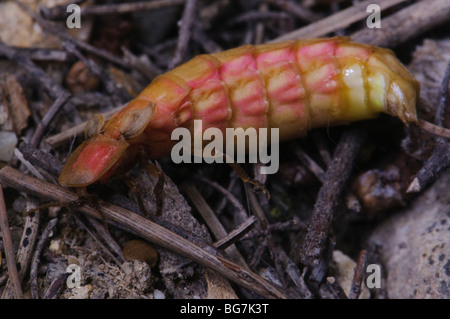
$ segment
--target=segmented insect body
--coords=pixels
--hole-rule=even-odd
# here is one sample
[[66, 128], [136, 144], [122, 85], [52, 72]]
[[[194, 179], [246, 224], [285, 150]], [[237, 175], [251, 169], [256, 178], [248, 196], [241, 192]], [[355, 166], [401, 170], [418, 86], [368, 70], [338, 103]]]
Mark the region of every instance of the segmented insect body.
[[312, 128], [346, 123], [375, 117], [378, 113], [383, 112], [396, 116], [407, 124], [417, 122], [415, 107], [419, 92], [418, 83], [390, 50], [352, 42], [344, 38], [331, 38], [277, 43], [257, 46], [244, 46], [215, 54], [198, 56], [186, 63], [158, 77], [124, 108], [113, 116], [107, 123], [97, 122], [92, 130], [94, 136], [77, 148], [68, 160], [59, 179], [60, 184], [71, 186], [83, 186], [108, 179], [118, 167], [133, 162], [139, 146], [144, 146], [150, 159], [169, 154], [175, 142], [171, 140], [171, 132], [179, 126], [193, 129], [193, 120], [202, 119], [203, 130], [215, 126], [223, 131], [227, 128], [279, 128], [280, 141], [303, 136]]

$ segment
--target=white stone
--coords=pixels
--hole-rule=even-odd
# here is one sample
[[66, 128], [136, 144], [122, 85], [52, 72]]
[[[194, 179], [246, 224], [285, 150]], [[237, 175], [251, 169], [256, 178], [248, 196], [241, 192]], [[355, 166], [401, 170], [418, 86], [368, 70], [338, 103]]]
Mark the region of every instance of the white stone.
[[12, 158], [14, 151], [18, 141], [16, 134], [12, 132], [1, 131], [0, 134], [0, 161], [7, 162], [9, 162]]

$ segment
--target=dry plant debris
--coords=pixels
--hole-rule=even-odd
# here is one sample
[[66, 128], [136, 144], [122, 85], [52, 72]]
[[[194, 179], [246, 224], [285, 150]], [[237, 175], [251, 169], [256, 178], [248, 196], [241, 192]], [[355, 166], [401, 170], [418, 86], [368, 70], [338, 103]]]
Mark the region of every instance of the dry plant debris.
[[[272, 198], [253, 194], [226, 165], [176, 165], [164, 157], [153, 163], [163, 171], [165, 182], [160, 192], [162, 199], [159, 203], [153, 190], [159, 181], [141, 166], [105, 185], [88, 189], [98, 200], [96, 206], [76, 205], [78, 195], [57, 185], [56, 181], [64, 162], [83, 134], [86, 121], [101, 113], [107, 118], [121, 108], [159, 74], [199, 54], [215, 52], [245, 44], [255, 44], [309, 37], [344, 35], [361, 42], [392, 48], [405, 63], [411, 62], [409, 68], [421, 83], [423, 103], [418, 104], [419, 117], [449, 128], [448, 84], [450, 52], [449, 33], [450, 2], [443, 0], [378, 0], [382, 12], [382, 29], [370, 29], [366, 27], [367, 7], [372, 1], [325, 1], [161, 0], [136, 2], [84, 0], [81, 5], [82, 29], [67, 29], [67, 0], [0, 1], [0, 258], [0, 291], [2, 298], [376, 298], [402, 297], [399, 279], [406, 278], [396, 260], [389, 259], [395, 249], [388, 245], [385, 230], [377, 228], [371, 240], [367, 241], [376, 226], [385, 222], [394, 242], [401, 244], [403, 230], [396, 232], [388, 218], [402, 210], [402, 215], [413, 214], [431, 198], [438, 198], [448, 187], [448, 179], [438, 179], [449, 163], [449, 141], [431, 136], [413, 127], [405, 128], [397, 120], [386, 117], [344, 127], [316, 130], [306, 138], [281, 145], [280, 172], [264, 181]], [[440, 219], [441, 235], [426, 239], [437, 241], [435, 246], [414, 239], [413, 246], [439, 266], [439, 287], [433, 285], [432, 298], [445, 298], [450, 276], [441, 265], [448, 265], [448, 244], [448, 229]], [[380, 264], [383, 272], [382, 289], [367, 289], [365, 268], [370, 264]], [[69, 264], [81, 268], [81, 280], [76, 287], [67, 287]], [[430, 294], [421, 288], [406, 297], [422, 298]], [[48, 202], [48, 209], [40, 209], [26, 216], [22, 213]], [[410, 227], [401, 216], [399, 227]], [[430, 188], [428, 195], [420, 196], [426, 187]], [[397, 281], [389, 281], [389, 270]], [[430, 41], [429, 37], [439, 37], [441, 41]], [[388, 250], [379, 252], [380, 245]]]

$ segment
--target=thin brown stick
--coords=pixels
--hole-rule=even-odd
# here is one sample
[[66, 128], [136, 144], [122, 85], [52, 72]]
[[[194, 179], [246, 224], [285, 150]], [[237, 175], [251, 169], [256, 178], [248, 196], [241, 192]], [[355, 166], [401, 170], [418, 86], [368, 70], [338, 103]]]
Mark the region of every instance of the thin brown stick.
[[[257, 45], [263, 43], [264, 41], [265, 26], [264, 23], [260, 22], [258, 22], [255, 27], [255, 39], [254, 43]], [[268, 11], [268, 4], [266, 3], [262, 3], [259, 5], [258, 12], [263, 13], [269, 12]]]
[[319, 181], [323, 182], [324, 180], [324, 171], [307, 153], [299, 146], [295, 148], [294, 152], [297, 158], [299, 158], [302, 163], [316, 176]]
[[282, 261], [286, 271], [287, 275], [297, 288], [300, 294], [302, 299], [310, 299], [313, 297], [304, 280], [303, 276], [297, 266], [286, 253], [283, 249], [279, 248], [279, 255], [281, 261]]
[[444, 126], [444, 117], [448, 101], [449, 101], [449, 95], [450, 73], [450, 60], [449, 60], [442, 80], [441, 83], [439, 90], [438, 97], [438, 101], [434, 120], [435, 124], [440, 126], [440, 127]]
[[78, 47], [106, 60], [127, 69], [131, 69], [131, 66], [122, 59], [104, 50], [95, 47], [72, 36], [68, 33], [61, 29], [56, 25], [52, 24], [45, 20], [39, 15], [33, 11], [27, 6], [19, 0], [16, 0], [16, 3], [36, 21], [45, 31], [49, 33], [57, 36], [63, 40], [69, 41], [73, 43]]
[[283, 268], [281, 264], [278, 251], [276, 246], [271, 232], [269, 228], [269, 223], [266, 217], [262, 208], [257, 199], [255, 194], [249, 190], [248, 184], [244, 184], [250, 203], [253, 212], [258, 219], [263, 230], [269, 251], [270, 256], [274, 263], [275, 269], [281, 282], [282, 282], [284, 287], [286, 284], [286, 280], [284, 274]]
[[236, 242], [250, 231], [254, 225], [256, 218], [257, 217], [251, 216], [249, 218], [233, 230], [226, 235], [226, 236], [219, 240], [214, 243], [214, 247], [218, 248], [219, 249], [225, 249], [230, 246]]
[[[58, 176], [62, 170], [63, 164], [58, 160], [50, 154], [38, 149], [32, 148], [29, 143], [22, 142], [19, 146], [19, 151], [22, 153], [24, 160], [28, 161], [27, 167], [30, 166], [34, 166], [35, 170], [29, 170], [33, 173], [36, 169], [37, 166], [47, 173], [53, 176]], [[39, 178], [43, 175], [38, 171], [39, 175], [34, 175]]]
[[316, 131], [312, 133], [312, 137], [317, 148], [320, 154], [323, 161], [326, 166], [331, 162], [332, 156], [328, 147], [325, 139], [323, 135]]
[[[306, 38], [322, 37], [336, 30], [347, 27], [353, 23], [365, 18], [368, 14], [366, 12], [367, 6], [373, 3], [373, 0], [367, 0], [362, 2], [356, 3], [352, 6], [335, 14], [308, 25], [292, 32], [288, 33], [269, 42], [269, 43], [274, 42], [287, 41]], [[408, 0], [381, 0], [376, 3], [384, 10]]]
[[[258, 275], [232, 262], [221, 256], [220, 252], [209, 246], [203, 248], [168, 230], [163, 227], [148, 220], [134, 213], [117, 206], [104, 202], [99, 202], [98, 208], [108, 222], [113, 222], [124, 225], [143, 238], [192, 260], [219, 273], [238, 284], [263, 296], [269, 298], [286, 298], [287, 296], [276, 287], [262, 278]], [[11, 187], [50, 201], [69, 202], [79, 198], [76, 194], [66, 189], [26, 175], [8, 166], [0, 169], [0, 181], [3, 185]], [[77, 210], [99, 219], [101, 218], [100, 214], [94, 208], [82, 206]]]
[[[50, 147], [55, 148], [63, 144], [69, 140], [69, 139], [81, 136], [84, 132], [87, 122], [84, 122], [60, 133], [53, 135], [49, 137], [45, 140], [50, 146]], [[106, 120], [107, 119], [111, 118], [113, 114], [120, 110], [126, 106], [126, 104], [115, 107], [108, 112], [102, 113]]]
[[20, 53], [22, 55], [33, 61], [48, 62], [66, 62], [68, 58], [68, 53], [62, 50], [57, 49], [45, 48], [32, 48], [12, 47], [15, 51]]
[[[39, 220], [40, 214], [38, 210], [36, 213], [29, 214], [26, 218], [20, 243], [17, 254], [17, 266], [19, 269], [18, 273], [20, 282], [22, 283], [30, 264], [33, 251], [38, 236]], [[8, 289], [11, 284], [11, 281], [8, 281], [6, 286], [3, 292], [2, 299], [10, 299], [12, 296], [12, 289]], [[35, 200], [27, 199], [26, 209], [29, 210], [37, 207]]]
[[2, 185], [0, 185], [0, 224], [1, 228], [4, 247], [8, 269], [9, 279], [12, 284], [13, 294], [15, 299], [24, 299], [23, 292], [21, 287], [21, 283], [17, 269], [16, 260], [14, 252], [13, 244], [10, 232], [6, 208], [4, 200]]
[[[407, 190], [408, 193], [420, 191], [436, 179], [438, 175], [450, 166], [450, 141], [442, 138], [447, 136], [443, 136], [436, 139], [435, 145], [431, 156], [424, 164], [420, 171], [416, 175]], [[447, 130], [441, 127], [444, 123], [444, 115], [448, 100], [450, 77], [450, 61], [449, 61], [440, 86], [437, 102], [438, 104], [435, 115], [435, 123], [440, 126], [435, 126], [430, 123], [423, 121], [419, 121], [420, 127], [424, 129], [429, 126], [434, 130], [439, 130], [447, 132], [450, 132], [450, 130]]]
[[341, 286], [338, 284], [335, 277], [327, 277], [325, 282], [320, 286], [319, 294], [321, 298], [326, 299], [347, 299], [347, 297]]
[[71, 95], [67, 90], [62, 88], [59, 84], [55, 83], [52, 78], [48, 75], [39, 67], [27, 57], [10, 47], [0, 42], [0, 54], [4, 55], [9, 59], [27, 70], [35, 79], [39, 80], [46, 89], [51, 98], [55, 100], [51, 107], [39, 123], [31, 139], [31, 144], [35, 147], [38, 145], [45, 131], [57, 113]]
[[141, 74], [146, 80], [150, 81], [154, 79], [154, 78], [162, 73], [162, 70], [160, 69], [148, 59], [143, 61], [133, 53], [126, 47], [122, 46], [121, 49], [124, 55], [125, 61]]
[[418, 35], [427, 31], [438, 25], [450, 20], [450, 1], [446, 0], [427, 0], [413, 4], [388, 17], [382, 19], [382, 27], [373, 29], [365, 28], [351, 35], [351, 39], [358, 42], [367, 43], [378, 46], [385, 47], [394, 47], [411, 39]]
[[[110, 250], [100, 238], [100, 237], [88, 228], [81, 219], [75, 215], [74, 214], [77, 225], [81, 227], [85, 231], [99, 244], [102, 249], [116, 264], [120, 266], [124, 261], [123, 254], [121, 257], [117, 258]], [[96, 219], [95, 222], [97, 222]], [[99, 226], [102, 227], [102, 225]]]
[[176, 50], [174, 56], [172, 60], [169, 64], [169, 69], [173, 68], [182, 62], [186, 53], [188, 44], [190, 40], [191, 36], [192, 27], [194, 22], [194, 18], [196, 13], [197, 0], [187, 0], [180, 23], [178, 40]]
[[17, 64], [28, 71], [34, 78], [39, 80], [39, 81], [45, 88], [50, 97], [55, 100], [62, 95], [68, 94], [68, 91], [62, 88], [59, 84], [55, 83], [53, 79], [38, 66], [33, 62], [26, 56], [19, 51], [5, 44], [0, 41], [0, 55], [4, 55], [10, 60]]
[[[14, 154], [17, 159], [29, 170], [32, 175], [36, 177], [41, 179], [45, 179], [44, 177], [38, 169], [26, 159], [25, 158], [23, 154], [19, 149], [15, 148], [14, 150]], [[29, 144], [23, 142], [23, 143], [20, 144], [23, 145], [23, 144], [27, 145], [31, 148], [29, 145]]]
[[199, 9], [199, 16], [204, 24], [206, 28], [210, 28], [212, 21], [222, 12], [227, 10], [227, 8], [231, 6], [233, 2], [229, 0], [215, 0], [217, 1], [213, 1], [203, 2], [203, 6]]
[[119, 244], [116, 241], [105, 227], [104, 223], [99, 222], [96, 218], [88, 217], [88, 219], [91, 224], [109, 247], [118, 257], [118, 261], [120, 262], [116, 263], [119, 265], [124, 262], [125, 262], [125, 258], [123, 255], [123, 251]]
[[6, 282], [7, 284], [8, 278], [8, 273], [6, 273], [1, 276], [0, 277], [0, 287], [4, 285]]
[[450, 130], [440, 126], [421, 119], [419, 119], [417, 125], [418, 127], [427, 132], [434, 135], [435, 136], [447, 139], [450, 139]]
[[206, 33], [203, 25], [200, 21], [196, 21], [194, 24], [194, 28], [192, 36], [195, 42], [196, 41], [199, 45], [203, 46], [202, 47], [204, 51], [209, 54], [218, 52], [223, 51], [222, 47], [217, 43], [210, 38]]
[[305, 7], [301, 6], [293, 1], [285, 0], [260, 0], [269, 3], [282, 9], [287, 12], [288, 12], [305, 21], [310, 22], [316, 21], [320, 19], [320, 16], [312, 11]]
[[226, 236], [227, 232], [207, 203], [196, 187], [193, 185], [186, 185], [188, 184], [182, 186], [183, 191], [185, 191], [188, 197], [192, 202], [202, 216], [205, 222], [208, 226], [216, 238], [218, 240]]
[[250, 11], [252, 12], [247, 12], [234, 18], [228, 22], [229, 25], [233, 25], [238, 24], [245, 22], [254, 22], [255, 19], [257, 21], [262, 20], [281, 20], [286, 19], [288, 18], [288, 14], [284, 12], [272, 12], [268, 11], [266, 13], [265, 11], [261, 12], [254, 12]]
[[[233, 173], [231, 177], [230, 175], [230, 181], [227, 187], [227, 188], [222, 187], [227, 193], [231, 194], [231, 191], [235, 185], [238, 180], [238, 177]], [[223, 197], [220, 202], [217, 206], [216, 211], [217, 216], [221, 215], [228, 201], [227, 197]]]
[[361, 287], [364, 277], [364, 273], [366, 262], [366, 258], [367, 252], [366, 250], [362, 250], [359, 255], [355, 269], [354, 275], [351, 286], [348, 298], [351, 299], [358, 299], [359, 296], [361, 292]]
[[33, 299], [39, 299], [38, 286], [37, 280], [38, 274], [38, 267], [41, 253], [44, 247], [44, 245], [50, 235], [58, 220], [59, 219], [55, 218], [50, 220], [42, 233], [40, 238], [36, 246], [35, 252], [32, 261], [30, 271], [30, 288], [31, 294]]
[[[153, 1], [134, 2], [114, 4], [94, 5], [81, 7], [81, 16], [103, 15], [131, 13], [134, 12], [148, 11], [171, 6], [180, 5], [186, 2], [186, 0], [157, 0]], [[66, 18], [67, 14], [67, 4], [50, 8], [48, 7], [41, 7], [41, 12], [46, 19], [55, 20]]]
[[36, 148], [40, 142], [45, 131], [48, 127], [58, 112], [67, 100], [71, 95], [71, 94], [64, 90], [57, 98], [42, 119], [39, 123], [33, 135], [30, 140], [30, 143], [33, 148]]
[[[197, 209], [218, 241], [226, 237], [227, 237], [228, 233], [212, 210], [201, 195], [196, 187], [192, 185], [184, 185], [182, 188], [186, 193], [189, 198]], [[237, 249], [235, 245], [233, 245], [226, 249], [227, 254], [234, 260], [244, 267], [248, 267], [244, 258]]]
[[110, 96], [114, 106], [121, 104], [121, 100], [118, 93], [119, 89], [118, 84], [112, 80], [108, 72], [105, 72], [103, 67], [102, 67], [92, 59], [89, 59], [82, 54], [77, 48], [75, 44], [69, 41], [63, 41], [62, 45], [66, 50], [68, 52], [74, 55], [86, 66], [88, 70], [100, 80], [105, 88], [106, 92]]
[[328, 248], [329, 236], [332, 223], [333, 215], [340, 203], [340, 198], [352, 169], [354, 160], [364, 140], [364, 132], [354, 129], [344, 132], [336, 148], [332, 162], [329, 165], [325, 174], [323, 184], [319, 192], [317, 200], [314, 207], [310, 223], [305, 234], [300, 234], [297, 239], [297, 247], [295, 250], [295, 257], [297, 262], [312, 269], [312, 276], [311, 280], [318, 283], [322, 282], [325, 275], [325, 269], [314, 271], [318, 267], [328, 267], [322, 262], [324, 251]]
[[44, 294], [43, 299], [57, 299], [58, 297], [64, 289], [66, 285], [66, 281], [69, 275], [69, 273], [63, 273], [54, 279]]
[[198, 179], [205, 183], [206, 183], [224, 195], [227, 200], [234, 206], [237, 211], [238, 216], [239, 214], [239, 219], [242, 221], [248, 218], [248, 214], [244, 207], [239, 201], [231, 192], [215, 182], [203, 177], [199, 177]]
[[257, 245], [256, 249], [253, 250], [253, 254], [252, 257], [249, 262], [249, 267], [251, 268], [255, 268], [259, 263], [261, 259], [262, 255], [266, 249], [267, 245], [267, 243], [266, 241], [262, 241]]

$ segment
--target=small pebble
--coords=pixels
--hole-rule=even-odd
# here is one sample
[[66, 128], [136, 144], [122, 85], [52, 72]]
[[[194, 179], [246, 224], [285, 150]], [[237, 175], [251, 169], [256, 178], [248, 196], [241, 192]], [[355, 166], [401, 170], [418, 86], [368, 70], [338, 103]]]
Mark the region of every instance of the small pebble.
[[123, 249], [123, 253], [126, 260], [130, 261], [131, 260], [136, 260], [140, 261], [145, 262], [153, 268], [156, 264], [158, 255], [156, 250], [153, 247], [153, 246], [146, 242], [141, 240], [131, 240], [126, 242]]
[[154, 299], [165, 299], [165, 296], [163, 292], [157, 289], [155, 289], [153, 293]]
[[14, 151], [15, 148], [18, 142], [18, 140], [16, 134], [12, 132], [2, 131], [0, 133], [0, 161], [7, 162], [9, 162], [12, 158]]

